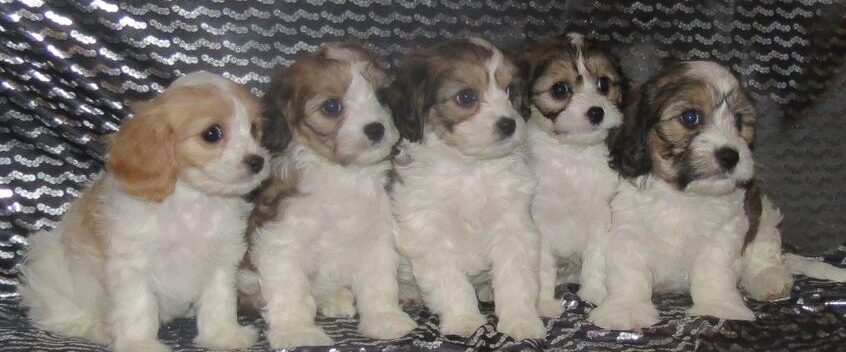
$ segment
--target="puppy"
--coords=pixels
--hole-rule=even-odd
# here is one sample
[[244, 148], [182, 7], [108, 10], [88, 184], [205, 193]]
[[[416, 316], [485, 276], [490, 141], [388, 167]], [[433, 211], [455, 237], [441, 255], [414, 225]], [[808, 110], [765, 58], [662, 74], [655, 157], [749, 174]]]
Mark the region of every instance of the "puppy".
[[781, 239], [776, 227], [782, 217], [776, 208], [759, 192], [753, 181], [753, 158], [750, 146], [754, 138], [756, 114], [751, 102], [735, 77], [729, 70], [713, 62], [685, 62], [666, 69], [634, 91], [628, 102], [623, 126], [611, 145], [611, 165], [625, 178], [612, 202], [612, 222], [606, 255], [608, 297], [591, 313], [590, 320], [599, 326], [612, 329], [633, 329], [657, 323], [658, 314], [650, 299], [654, 288], [689, 290], [694, 303], [688, 314], [707, 315], [726, 319], [753, 320], [755, 315], [745, 305], [737, 288], [738, 280], [755, 299], [774, 299], [788, 295], [793, 281], [781, 255]]
[[[383, 339], [398, 338], [417, 326], [398, 306], [397, 264], [398, 258], [392, 234], [394, 225], [390, 201], [385, 188], [391, 167], [390, 152], [400, 137], [388, 110], [380, 103], [377, 92], [388, 84], [388, 77], [365, 49], [353, 44], [332, 43], [325, 45], [315, 54], [300, 58], [289, 67], [276, 72], [264, 100], [266, 125], [265, 143], [272, 151], [273, 176], [257, 198], [259, 203], [251, 219], [255, 229], [250, 258], [259, 275], [260, 289], [264, 304], [263, 315], [269, 325], [268, 340], [273, 348], [331, 344], [332, 340], [313, 322], [317, 307], [328, 317], [353, 317], [357, 310], [360, 316], [359, 331], [366, 336]], [[290, 135], [291, 142], [285, 149], [285, 142]]]
[[531, 116], [528, 122], [528, 138], [531, 154], [530, 164], [539, 183], [532, 204], [532, 215], [541, 234], [539, 313], [544, 316], [558, 317], [563, 311], [561, 303], [554, 299], [558, 258], [582, 259], [579, 295], [586, 300], [598, 304], [605, 296], [603, 250], [611, 219], [610, 201], [621, 178], [608, 165], [608, 149], [605, 142], [609, 130], [622, 124], [622, 114], [617, 106], [621, 103], [623, 79], [612, 56], [593, 43], [584, 40], [582, 35], [572, 33], [533, 44], [523, 52], [522, 62], [528, 82]]
[[30, 251], [22, 268], [23, 282], [20, 292], [34, 324], [40, 328], [111, 345], [115, 351], [169, 351], [168, 347], [157, 340], [159, 323], [196, 312], [198, 333], [195, 343], [213, 349], [248, 348], [257, 338], [256, 330], [237, 323], [235, 290], [237, 265], [246, 251], [243, 235], [246, 216], [252, 206], [241, 197], [258, 186], [269, 173], [265, 165], [268, 154], [257, 142], [260, 123], [258, 102], [246, 89], [222, 77], [205, 72], [196, 72], [180, 78], [156, 98], [137, 107], [134, 117], [125, 122], [109, 144], [105, 171], [72, 207], [55, 231], [32, 235]]
[[433, 47], [413, 52], [403, 59], [387, 97], [401, 135], [405, 138], [395, 162], [397, 181], [393, 187], [394, 210], [397, 217], [397, 247], [408, 259], [426, 305], [440, 316], [441, 333], [468, 336], [487, 320], [479, 311], [473, 283], [484, 282], [489, 274], [495, 294], [496, 313], [499, 317], [498, 330], [517, 339], [545, 337], [545, 329], [536, 311], [537, 283], [538, 234], [530, 216], [529, 207], [535, 183], [526, 162], [526, 124], [512, 102], [521, 101], [517, 85], [520, 80], [516, 67], [502, 52], [482, 39], [449, 41]]

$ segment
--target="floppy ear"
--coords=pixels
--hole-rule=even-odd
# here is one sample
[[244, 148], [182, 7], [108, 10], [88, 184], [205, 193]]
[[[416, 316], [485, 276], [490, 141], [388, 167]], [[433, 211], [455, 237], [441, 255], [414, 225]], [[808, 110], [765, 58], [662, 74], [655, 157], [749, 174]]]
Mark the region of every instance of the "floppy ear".
[[287, 80], [287, 68], [277, 70], [272, 79], [270, 86], [261, 101], [262, 109], [262, 128], [261, 143], [272, 155], [278, 155], [284, 151], [291, 139], [291, 130], [287, 120], [293, 116], [286, 116], [290, 114], [290, 104], [294, 94], [293, 89]]
[[643, 175], [651, 171], [652, 167], [652, 162], [647, 141], [648, 135], [657, 123], [659, 119], [658, 112], [650, 105], [656, 94], [656, 88], [653, 81], [648, 81], [641, 86], [632, 90], [627, 100], [627, 104], [624, 110], [623, 124], [608, 140], [611, 159], [609, 165], [624, 177], [631, 178]]
[[138, 106], [135, 116], [124, 123], [109, 144], [106, 168], [116, 176], [126, 193], [141, 199], [154, 202], [160, 202], [173, 192], [177, 176], [177, 164], [174, 157], [173, 132], [161, 115], [165, 112], [156, 101], [142, 104]]
[[412, 142], [422, 141], [425, 115], [425, 111], [430, 103], [427, 95], [431, 88], [427, 65], [421, 60], [406, 63], [399, 68], [399, 73], [390, 86], [384, 89], [382, 93], [384, 102], [390, 107], [394, 122], [402, 137]]
[[517, 69], [511, 83], [512, 84], [510, 100], [513, 106], [525, 120], [529, 119], [531, 114], [530, 103], [530, 63], [522, 58], [511, 56], [515, 63]]

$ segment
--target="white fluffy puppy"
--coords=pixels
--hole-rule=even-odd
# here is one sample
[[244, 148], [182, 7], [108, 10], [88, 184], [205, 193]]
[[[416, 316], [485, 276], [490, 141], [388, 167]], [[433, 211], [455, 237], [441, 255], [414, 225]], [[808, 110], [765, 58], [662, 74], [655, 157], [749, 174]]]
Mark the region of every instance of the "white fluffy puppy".
[[398, 74], [388, 93], [388, 100], [401, 133], [408, 141], [403, 143], [396, 164], [397, 179], [392, 194], [398, 223], [397, 244], [400, 252], [410, 260], [412, 271], [426, 304], [440, 316], [441, 333], [468, 336], [487, 320], [480, 312], [471, 277], [476, 283], [490, 276], [495, 294], [496, 313], [499, 318], [497, 329], [517, 339], [545, 337], [545, 329], [536, 311], [537, 285], [538, 234], [528, 210], [535, 183], [526, 162], [526, 123], [511, 103], [519, 91], [512, 85], [520, 78], [513, 63], [499, 50], [482, 39], [448, 41], [407, 55], [398, 68]]
[[20, 292], [34, 324], [38, 327], [111, 345], [115, 351], [167, 351], [168, 347], [157, 340], [159, 324], [196, 311], [198, 332], [195, 342], [208, 348], [225, 349], [248, 347], [256, 340], [254, 328], [238, 325], [235, 289], [237, 266], [245, 251], [243, 232], [251, 205], [241, 197], [256, 187], [269, 174], [265, 165], [268, 153], [258, 145], [259, 106], [254, 97], [244, 88], [222, 77], [204, 72], [197, 72], [178, 79], [158, 97], [137, 107], [134, 117], [124, 123], [110, 143], [105, 171], [71, 208], [55, 231], [33, 234], [29, 255], [22, 269], [24, 283]]
[[651, 300], [653, 289], [689, 290], [694, 303], [688, 314], [752, 321], [754, 314], [744, 303], [737, 287], [738, 281], [755, 299], [773, 299], [788, 295], [793, 282], [789, 270], [820, 276], [837, 273], [838, 269], [790, 256], [786, 266], [781, 254], [781, 237], [776, 227], [782, 217], [768, 200], [762, 197], [753, 180], [753, 158], [750, 146], [754, 138], [756, 113], [739, 82], [729, 70], [713, 62], [685, 62], [666, 69], [633, 91], [628, 102], [623, 126], [611, 146], [612, 165], [625, 178], [612, 202], [612, 223], [606, 252], [606, 281], [608, 295], [600, 306], [591, 313], [590, 320], [599, 326], [612, 329], [630, 329], [648, 326], [657, 322], [658, 314]]
[[528, 124], [528, 137], [531, 154], [530, 164], [538, 181], [538, 186], [532, 204], [532, 215], [541, 233], [539, 312], [544, 316], [558, 317], [563, 311], [562, 303], [554, 299], [558, 261], [562, 257], [574, 262], [582, 261], [581, 271], [573, 272], [581, 284], [579, 295], [588, 302], [599, 303], [605, 295], [603, 250], [611, 220], [610, 202], [620, 181], [618, 174], [608, 166], [608, 149], [605, 143], [609, 130], [622, 124], [622, 114], [617, 106], [622, 100], [622, 77], [611, 54], [594, 44], [587, 41], [579, 34], [571, 34], [541, 41], [527, 48], [521, 58], [527, 80], [531, 114]]
[[[391, 163], [389, 156], [399, 137], [388, 110], [377, 99], [377, 92], [388, 83], [387, 76], [364, 48], [354, 44], [332, 43], [323, 46], [317, 53], [299, 58], [289, 67], [278, 70], [264, 99], [266, 130], [263, 143], [273, 152], [273, 175], [259, 192], [250, 227], [254, 229], [250, 258], [258, 273], [263, 315], [269, 325], [268, 340], [273, 348], [332, 344], [332, 340], [314, 322], [317, 306], [326, 317], [353, 317], [358, 310], [360, 317], [359, 331], [366, 336], [384, 339], [400, 337], [417, 326], [398, 306], [397, 256], [393, 238], [394, 222], [386, 189]], [[246, 280], [243, 291], [257, 291]]]

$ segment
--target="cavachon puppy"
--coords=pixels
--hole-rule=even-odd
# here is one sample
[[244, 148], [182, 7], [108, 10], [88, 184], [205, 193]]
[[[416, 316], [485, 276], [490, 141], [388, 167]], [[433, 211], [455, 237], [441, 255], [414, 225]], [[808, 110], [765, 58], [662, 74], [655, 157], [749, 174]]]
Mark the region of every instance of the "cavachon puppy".
[[205, 72], [196, 72], [180, 78], [153, 100], [136, 106], [135, 116], [124, 123], [109, 144], [105, 171], [71, 208], [54, 231], [37, 233], [31, 237], [31, 247], [22, 271], [24, 281], [20, 292], [35, 326], [63, 334], [82, 337], [110, 345], [116, 351], [168, 351], [168, 347], [157, 340], [159, 323], [196, 312], [198, 335], [194, 342], [211, 349], [245, 348], [253, 344], [257, 336], [254, 328], [238, 325], [236, 306], [237, 265], [245, 253], [244, 228], [251, 205], [241, 197], [254, 189], [269, 174], [265, 164], [269, 154], [258, 144], [260, 125], [258, 101], [244, 88], [222, 77]]
[[603, 250], [611, 220], [610, 202], [620, 181], [618, 174], [608, 166], [608, 151], [606, 140], [609, 130], [622, 124], [622, 114], [617, 106], [622, 102], [623, 79], [611, 54], [586, 39], [581, 35], [573, 33], [542, 41], [528, 47], [522, 56], [522, 64], [527, 77], [531, 116], [528, 122], [528, 141], [531, 152], [530, 164], [539, 183], [532, 204], [532, 215], [541, 234], [539, 313], [544, 316], [557, 317], [564, 311], [561, 302], [554, 299], [558, 259], [582, 260], [581, 271], [574, 273], [581, 284], [579, 295], [587, 301], [599, 303], [605, 295]]
[[403, 58], [387, 95], [397, 126], [405, 139], [395, 160], [396, 179], [392, 194], [397, 222], [397, 247], [410, 263], [414, 278], [428, 307], [440, 316], [440, 329], [443, 334], [470, 335], [487, 320], [479, 311], [474, 285], [492, 279], [499, 330], [517, 339], [545, 337], [545, 329], [536, 311], [537, 283], [538, 234], [528, 210], [535, 182], [526, 163], [526, 122], [511, 101], [521, 101], [519, 85], [521, 79], [513, 62], [491, 44], [481, 39], [448, 41], [427, 49], [414, 51]]
[[332, 340], [314, 322], [317, 307], [327, 317], [353, 317], [358, 311], [360, 318], [359, 331], [366, 336], [384, 339], [400, 337], [417, 326], [398, 306], [397, 257], [393, 236], [394, 222], [386, 189], [391, 163], [389, 156], [399, 137], [388, 110], [379, 102], [378, 92], [388, 84], [388, 77], [364, 48], [355, 44], [325, 43], [317, 53], [299, 58], [289, 67], [278, 70], [264, 99], [266, 132], [263, 142], [272, 152], [272, 176], [255, 197], [257, 206], [251, 217], [252, 241], [250, 260], [258, 274], [258, 280], [248, 272], [243, 275], [242, 292], [262, 297], [249, 300], [263, 306], [262, 313], [269, 325], [268, 340], [273, 348], [331, 344]]
[[788, 295], [792, 286], [790, 271], [828, 279], [843, 279], [844, 270], [792, 255], [782, 257], [780, 233], [777, 228], [782, 215], [759, 190], [754, 182], [753, 154], [751, 148], [755, 133], [756, 111], [734, 74], [715, 62], [696, 61], [681, 63], [665, 69], [633, 91], [627, 99], [624, 123], [611, 145], [611, 165], [625, 178], [612, 202], [612, 223], [605, 254], [608, 295], [597, 309], [592, 311], [589, 320], [602, 327], [613, 329], [630, 329], [648, 326], [658, 322], [658, 313], [650, 300], [654, 289], [686, 290], [690, 292], [694, 304], [687, 313], [728, 319], [753, 320], [754, 315], [741, 298], [737, 282], [756, 300], [775, 299]]

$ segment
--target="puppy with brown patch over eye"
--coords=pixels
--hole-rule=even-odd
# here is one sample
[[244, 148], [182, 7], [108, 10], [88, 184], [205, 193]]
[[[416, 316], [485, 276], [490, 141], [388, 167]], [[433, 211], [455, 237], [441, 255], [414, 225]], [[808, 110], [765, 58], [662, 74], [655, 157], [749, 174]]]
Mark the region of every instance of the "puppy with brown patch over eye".
[[[269, 325], [268, 340], [273, 348], [332, 344], [332, 340], [314, 323], [317, 308], [327, 317], [353, 317], [358, 311], [360, 318], [359, 331], [366, 336], [383, 339], [398, 338], [417, 326], [398, 306], [397, 255], [392, 234], [394, 223], [386, 187], [391, 166], [390, 152], [400, 137], [388, 111], [380, 102], [377, 93], [388, 84], [388, 77], [363, 46], [343, 43], [332, 43], [323, 45], [317, 53], [299, 58], [289, 67], [276, 71], [264, 100], [267, 131], [264, 142], [272, 151], [273, 176], [256, 198], [259, 203], [251, 218], [251, 226], [255, 227], [250, 254], [251, 261], [257, 268], [259, 288], [244, 286], [243, 291], [261, 292], [263, 307], [262, 313]], [[290, 144], [285, 145], [290, 132]]]
[[754, 138], [756, 114], [751, 102], [736, 78], [729, 70], [715, 63], [699, 61], [682, 63], [666, 69], [633, 91], [626, 106], [623, 126], [611, 144], [611, 165], [625, 178], [612, 201], [612, 222], [605, 254], [607, 296], [600, 306], [591, 312], [590, 320], [599, 326], [612, 329], [634, 329], [657, 323], [658, 314], [650, 299], [654, 289], [686, 290], [690, 292], [694, 304], [687, 313], [694, 315], [708, 315], [724, 319], [753, 320], [755, 315], [744, 303], [737, 287], [738, 283], [755, 299], [774, 299], [788, 295], [793, 282], [789, 271], [801, 272], [824, 278], [835, 278], [840, 270], [795, 256], [782, 257], [780, 234], [776, 228], [782, 216], [766, 197], [761, 196], [753, 181], [753, 160], [750, 146]]
[[526, 162], [526, 123], [511, 101], [518, 102], [519, 90], [515, 85], [521, 81], [515, 66], [502, 52], [482, 39], [449, 41], [433, 47], [412, 52], [402, 60], [397, 76], [387, 95], [396, 122], [404, 138], [394, 167], [398, 178], [393, 188], [394, 207], [398, 225], [397, 245], [401, 253], [409, 259], [413, 275], [427, 305], [440, 316], [441, 333], [469, 336], [487, 321], [479, 310], [473, 284], [492, 280], [499, 331], [518, 339], [545, 337], [545, 329], [536, 311], [537, 285], [538, 234], [529, 212], [529, 206], [535, 183]]
[[531, 104], [528, 138], [532, 157], [530, 162], [538, 182], [532, 205], [532, 215], [541, 233], [539, 313], [544, 316], [558, 317], [563, 311], [562, 303], [554, 299], [558, 258], [582, 260], [581, 271], [569, 269], [581, 284], [579, 297], [597, 304], [605, 297], [603, 249], [611, 219], [610, 202], [621, 179], [608, 165], [608, 149], [605, 142], [609, 130], [622, 124], [622, 114], [618, 108], [622, 101], [622, 79], [614, 58], [605, 50], [576, 33], [571, 34], [541, 41], [527, 48], [521, 58], [528, 83], [528, 94]]
[[168, 347], [157, 340], [159, 323], [196, 312], [198, 333], [195, 343], [211, 349], [245, 348], [253, 344], [257, 336], [253, 328], [237, 324], [236, 291], [237, 265], [245, 253], [243, 233], [250, 204], [241, 197], [255, 188], [269, 173], [266, 164], [268, 154], [257, 141], [260, 124], [258, 102], [245, 88], [222, 77], [205, 72], [198, 72], [181, 77], [155, 99], [137, 106], [134, 117], [124, 123], [109, 144], [106, 169], [80, 199], [75, 202], [55, 231], [37, 233], [30, 238], [30, 250], [22, 269], [23, 282], [20, 292], [34, 325], [61, 334], [82, 337], [111, 346], [116, 351], [169, 351]]

